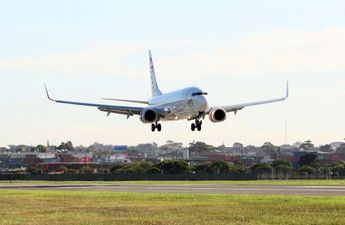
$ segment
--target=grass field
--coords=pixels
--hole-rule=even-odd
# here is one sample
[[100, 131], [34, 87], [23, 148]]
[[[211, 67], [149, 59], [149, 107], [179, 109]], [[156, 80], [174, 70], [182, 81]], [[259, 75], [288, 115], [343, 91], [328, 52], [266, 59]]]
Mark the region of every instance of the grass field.
[[270, 224], [274, 225], [281, 224], [287, 225], [298, 224], [327, 224], [340, 225], [345, 224], [345, 197], [318, 197], [284, 196], [232, 195], [210, 195], [131, 193], [95, 192], [51, 191], [35, 191], [1, 190], [0, 195], [0, 225], [21, 225], [25, 224], [36, 225], [45, 225], [68, 224], [75, 225], [98, 224], [119, 224], [123, 225], [134, 224], [156, 225], [175, 224], [201, 225], [244, 224]]
[[210, 181], [32, 181], [17, 180], [13, 181], [0, 181], [0, 184], [5, 184], [12, 183], [17, 184], [21, 183], [23, 184], [27, 183], [40, 184], [95, 184], [115, 184], [119, 183], [126, 184], [185, 184], [242, 184], [273, 185], [345, 185], [345, 180], [261, 180], [239, 181], [216, 180]]

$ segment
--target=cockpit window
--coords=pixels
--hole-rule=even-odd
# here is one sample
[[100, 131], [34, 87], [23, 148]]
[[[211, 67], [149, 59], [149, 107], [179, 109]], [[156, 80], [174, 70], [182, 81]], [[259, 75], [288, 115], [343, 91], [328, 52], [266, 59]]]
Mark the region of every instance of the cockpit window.
[[191, 94], [193, 95], [191, 96], [204, 95], [208, 95], [208, 93], [206, 92], [196, 92]]

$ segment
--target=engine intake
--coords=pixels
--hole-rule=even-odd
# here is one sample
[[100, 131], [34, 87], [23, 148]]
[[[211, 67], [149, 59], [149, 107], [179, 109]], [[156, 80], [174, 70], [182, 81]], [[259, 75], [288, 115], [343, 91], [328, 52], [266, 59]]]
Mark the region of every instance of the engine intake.
[[158, 120], [158, 116], [156, 112], [152, 109], [144, 109], [140, 114], [140, 118], [141, 122], [146, 123], [152, 123], [157, 121]]
[[221, 122], [225, 120], [226, 118], [226, 111], [224, 109], [220, 108], [214, 108], [216, 109], [212, 109], [209, 114], [209, 118], [212, 122], [216, 123], [217, 122]]

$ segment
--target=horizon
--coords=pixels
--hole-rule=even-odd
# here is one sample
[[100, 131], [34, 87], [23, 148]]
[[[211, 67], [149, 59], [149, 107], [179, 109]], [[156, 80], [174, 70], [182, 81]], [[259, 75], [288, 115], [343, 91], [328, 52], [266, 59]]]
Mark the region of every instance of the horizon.
[[[0, 147], [4, 147], [4, 148], [12, 146], [18, 146], [23, 145], [33, 147], [40, 145], [47, 146], [48, 142], [49, 142], [49, 146], [59, 146], [61, 143], [71, 141], [74, 147], [89, 147], [95, 144], [98, 144], [106, 146], [121, 146], [123, 145], [129, 147], [135, 146], [143, 144], [157, 144], [158, 148], [166, 144], [170, 141], [174, 142], [175, 143], [182, 143], [182, 147], [188, 147], [192, 142], [187, 144], [182, 142], [176, 142], [172, 140], [167, 140], [163, 143], [160, 144], [155, 142], [146, 142], [140, 143], [133, 145], [128, 145], [124, 143], [116, 143], [111, 144], [107, 143], [103, 143], [95, 142], [87, 145], [77, 144], [70, 140], [66, 140], [68, 141], [63, 141], [57, 144], [51, 144], [49, 141], [45, 143], [41, 143], [34, 145], [28, 144], [30, 145], [22, 144], [10, 144], [6, 146], [0, 146]], [[296, 141], [292, 143], [276, 144], [269, 141], [267, 141], [267, 142], [272, 144], [277, 147], [286, 145], [293, 146], [297, 146], [302, 143], [307, 141], [311, 141], [314, 145], [316, 148], [322, 146], [334, 143], [345, 143], [345, 140], [329, 142], [329, 143], [316, 144], [311, 140], [305, 140], [303, 141]], [[263, 146], [266, 142], [265, 142], [260, 145], [248, 144], [239, 142], [235, 142], [232, 144], [228, 145], [224, 144], [225, 147], [232, 147], [234, 143], [238, 143], [243, 144], [244, 147], [250, 146], [259, 147]], [[194, 141], [197, 142], [203, 142], [208, 145], [210, 145], [214, 147], [218, 147], [224, 145], [222, 144], [217, 145], [212, 144], [202, 141]]]

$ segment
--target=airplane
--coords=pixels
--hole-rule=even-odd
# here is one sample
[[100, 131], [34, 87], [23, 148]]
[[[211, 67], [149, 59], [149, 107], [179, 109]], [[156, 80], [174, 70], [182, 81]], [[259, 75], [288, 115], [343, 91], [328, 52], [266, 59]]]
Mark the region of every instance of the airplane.
[[287, 99], [289, 95], [289, 90], [288, 81], [286, 84], [286, 93], [285, 97], [247, 103], [218, 106], [209, 106], [206, 97], [208, 93], [197, 87], [189, 87], [166, 93], [163, 93], [159, 88], [157, 83], [155, 71], [152, 58], [151, 52], [149, 49], [149, 61], [152, 97], [146, 101], [111, 98], [103, 98], [103, 100], [107, 100], [134, 103], [143, 104], [143, 107], [133, 106], [113, 105], [78, 102], [62, 100], [51, 99], [46, 84], [45, 87], [47, 98], [52, 101], [58, 103], [84, 106], [97, 107], [101, 112], [106, 112], [108, 117], [111, 113], [127, 115], [127, 119], [131, 116], [138, 115], [141, 122], [147, 124], [151, 124], [151, 131], [154, 132], [156, 130], [160, 132], [162, 128], [160, 121], [186, 120], [191, 121], [195, 120], [191, 125], [191, 130], [194, 131], [196, 130], [201, 131], [202, 127], [202, 121], [207, 115], [213, 123], [221, 122], [225, 120], [228, 112], [234, 112], [234, 114], [246, 107], [251, 106], [283, 101]]

